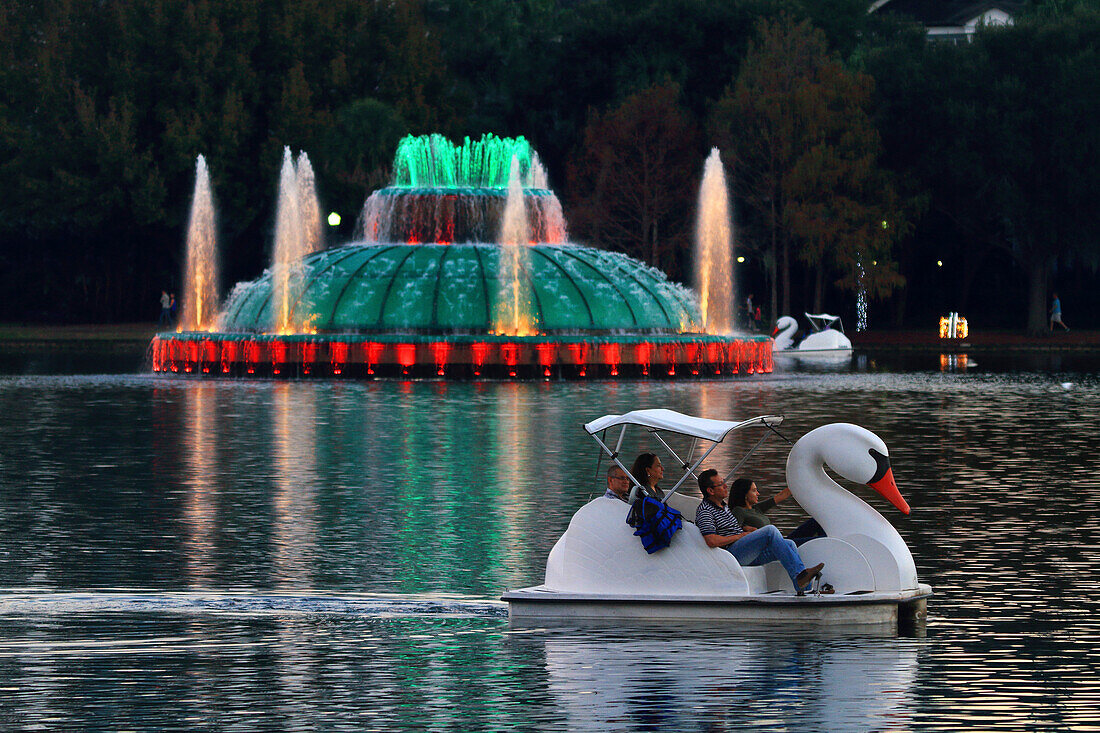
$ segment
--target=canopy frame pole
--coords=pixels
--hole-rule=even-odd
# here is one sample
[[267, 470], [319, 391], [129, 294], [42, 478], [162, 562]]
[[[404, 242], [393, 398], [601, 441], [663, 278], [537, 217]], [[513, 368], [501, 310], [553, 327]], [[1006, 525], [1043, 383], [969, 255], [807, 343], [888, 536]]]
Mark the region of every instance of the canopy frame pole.
[[[599, 487], [598, 481], [601, 467], [602, 467], [602, 461], [603, 455], [602, 453], [598, 453], [597, 463], [594, 476], [593, 481]], [[602, 432], [605, 436], [606, 430]]]
[[[694, 475], [694, 471], [690, 468], [689, 469], [690, 464], [681, 459], [677, 454], [660, 435], [656, 430], [649, 430], [656, 440], [661, 443], [664, 447], [680, 464], [680, 468], [688, 470], [688, 475]], [[696, 437], [693, 441], [693, 453], [694, 447], [694, 441], [698, 440]], [[691, 460], [690, 454], [687, 460]]]
[[[728, 482], [754, 453], [772, 434], [768, 432], [765, 432], [758, 442], [748, 452], [728, 473], [723, 479]], [[772, 427], [765, 423], [765, 426]]]
[[[618, 457], [618, 452], [610, 449], [599, 436], [590, 433], [591, 437], [595, 440], [617, 466], [620, 467], [631, 481], [633, 485], [627, 502], [632, 504], [637, 497], [637, 493], [643, 489], [642, 485], [635, 479], [627, 468], [622, 463]], [[625, 433], [625, 424], [623, 430]], [[622, 435], [619, 436], [621, 441]]]
[[715, 441], [687, 471], [669, 492], [665, 497], [664, 501], [667, 503], [667, 499], [678, 490], [680, 486], [684, 483], [689, 476], [694, 476], [696, 470], [710, 454], [718, 447], [719, 443]]

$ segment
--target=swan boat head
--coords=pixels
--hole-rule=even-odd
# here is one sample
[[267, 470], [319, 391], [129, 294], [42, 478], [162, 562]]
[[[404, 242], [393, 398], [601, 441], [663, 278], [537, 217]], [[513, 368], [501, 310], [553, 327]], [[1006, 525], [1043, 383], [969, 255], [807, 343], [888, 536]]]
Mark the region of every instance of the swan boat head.
[[774, 344], [773, 348], [776, 350], [786, 350], [794, 347], [794, 336], [798, 327], [796, 319], [790, 316], [781, 316], [776, 323], [775, 331], [773, 332]]
[[803, 445], [820, 446], [816, 451], [822, 463], [828, 466], [845, 479], [871, 487], [904, 514], [909, 514], [911, 509], [898, 490], [890, 462], [887, 445], [871, 431], [856, 425], [839, 423], [825, 426], [809, 433], [800, 441]]
[[898, 490], [885, 443], [871, 431], [853, 424], [837, 423], [820, 427], [804, 435], [792, 449], [787, 462], [787, 479], [792, 495], [801, 506], [822, 525], [830, 541], [821, 544], [845, 543], [853, 547], [867, 561], [873, 580], [863, 579], [863, 583], [874, 583], [874, 590], [915, 588], [918, 584], [911, 552], [894, 527], [878, 511], [837, 483], [825, 471], [826, 465], [842, 478], [871, 487], [904, 514], [910, 514], [910, 507]]

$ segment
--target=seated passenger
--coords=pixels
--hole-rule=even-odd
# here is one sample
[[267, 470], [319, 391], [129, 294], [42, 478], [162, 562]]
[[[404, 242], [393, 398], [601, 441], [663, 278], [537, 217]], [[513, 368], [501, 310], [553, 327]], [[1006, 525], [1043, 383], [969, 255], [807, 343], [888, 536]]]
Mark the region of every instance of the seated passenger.
[[726, 483], [713, 468], [699, 474], [698, 482], [703, 498], [696, 515], [696, 524], [708, 547], [726, 549], [744, 566], [762, 565], [774, 560], [780, 561], [800, 595], [820, 575], [824, 562], [809, 568], [805, 567], [793, 542], [783, 538], [774, 525], [758, 528], [741, 526], [727, 504], [729, 489]]
[[[751, 526], [760, 528], [773, 524], [765, 513], [792, 496], [789, 488], [785, 488], [769, 499], [760, 502], [757, 486], [751, 479], [739, 478], [733, 482], [729, 494], [729, 504], [735, 517], [742, 526]], [[827, 536], [816, 519], [810, 518], [786, 536], [798, 546], [812, 539]]]
[[607, 488], [603, 496], [606, 498], [612, 498], [627, 502], [632, 484], [629, 478], [623, 470], [617, 464], [612, 464], [607, 471]]
[[664, 492], [657, 486], [657, 482], [663, 478], [663, 467], [658, 456], [653, 453], [641, 453], [632, 464], [631, 473], [634, 477], [645, 489], [645, 494], [659, 500], [664, 500]]

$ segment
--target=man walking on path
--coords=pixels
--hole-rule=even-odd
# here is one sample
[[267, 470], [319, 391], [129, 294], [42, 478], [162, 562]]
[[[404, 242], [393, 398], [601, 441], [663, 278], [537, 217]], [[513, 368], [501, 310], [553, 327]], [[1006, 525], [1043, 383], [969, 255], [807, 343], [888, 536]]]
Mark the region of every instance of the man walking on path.
[[1054, 324], [1056, 323], [1061, 326], [1068, 333], [1069, 329], [1062, 320], [1060, 300], [1056, 291], [1053, 295], [1053, 299], [1050, 314], [1050, 330], [1053, 331]]

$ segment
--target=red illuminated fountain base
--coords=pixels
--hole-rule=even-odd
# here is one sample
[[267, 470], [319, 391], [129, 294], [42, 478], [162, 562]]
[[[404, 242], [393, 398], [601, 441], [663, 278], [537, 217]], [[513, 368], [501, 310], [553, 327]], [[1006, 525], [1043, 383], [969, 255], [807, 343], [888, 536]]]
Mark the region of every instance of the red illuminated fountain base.
[[543, 379], [720, 377], [730, 375], [772, 372], [772, 339], [762, 336], [725, 337], [691, 334], [664, 336], [607, 336], [545, 337], [366, 335], [263, 335], [185, 332], [157, 334], [149, 348], [153, 372], [196, 375], [277, 378], [369, 378], [388, 377], [449, 379]]

